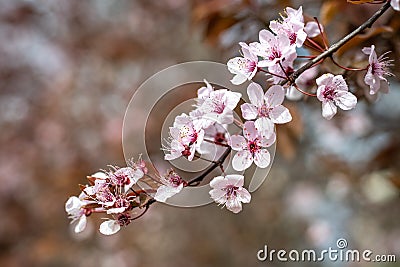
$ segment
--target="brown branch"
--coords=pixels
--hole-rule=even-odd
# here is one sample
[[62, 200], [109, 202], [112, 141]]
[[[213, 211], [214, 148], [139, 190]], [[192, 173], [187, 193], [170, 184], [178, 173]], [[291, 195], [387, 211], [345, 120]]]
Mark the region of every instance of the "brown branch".
[[[295, 80], [305, 71], [310, 68], [315, 64], [320, 61], [328, 57], [331, 57], [333, 53], [334, 53], [341, 47], [353, 38], [364, 30], [371, 27], [375, 21], [387, 11], [390, 7], [390, 1], [387, 1], [378, 11], [365, 22], [352, 32], [339, 41], [328, 48], [327, 50], [304, 65], [289, 76], [290, 80]], [[282, 86], [289, 82], [289, 79], [286, 79], [282, 81], [280, 83]]]

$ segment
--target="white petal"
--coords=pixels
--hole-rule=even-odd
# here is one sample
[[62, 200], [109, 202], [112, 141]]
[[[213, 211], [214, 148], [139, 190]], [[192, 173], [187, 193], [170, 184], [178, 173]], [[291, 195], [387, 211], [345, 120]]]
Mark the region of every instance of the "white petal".
[[400, 1], [398, 0], [391, 0], [391, 6], [392, 6], [394, 10], [399, 11], [400, 11]]
[[270, 163], [270, 153], [266, 150], [268, 149], [262, 149], [258, 151], [254, 154], [254, 161], [257, 166], [261, 168], [266, 168]]
[[288, 109], [285, 107], [281, 105], [279, 105], [271, 110], [269, 114], [270, 117], [273, 123], [281, 124], [289, 122], [292, 120], [292, 117]]
[[85, 215], [82, 215], [79, 220], [74, 229], [75, 234], [76, 233], [79, 233], [83, 231], [86, 227], [87, 223], [87, 219]]
[[226, 208], [236, 214], [237, 213], [239, 213], [242, 209], [242, 205], [240, 201], [236, 198], [230, 198], [226, 203]]
[[285, 92], [285, 91], [282, 86], [278, 85], [272, 85], [265, 94], [264, 98], [269, 108], [270, 107], [275, 107], [282, 104], [284, 100]]
[[247, 77], [245, 75], [241, 74], [236, 74], [230, 81], [233, 83], [231, 84], [238, 85], [239, 85], [245, 82], [246, 80], [247, 82]]
[[102, 234], [107, 235], [111, 235], [117, 233], [120, 229], [121, 228], [119, 224], [116, 220], [109, 220], [105, 221], [101, 224], [99, 229]]
[[264, 117], [257, 119], [255, 122], [255, 126], [262, 138], [269, 138], [274, 132], [274, 123], [269, 119], [265, 117]]
[[228, 184], [233, 185], [237, 187], [242, 187], [244, 184], [244, 177], [243, 175], [233, 174], [229, 174], [231, 175], [226, 175], [226, 178], [228, 182]]
[[249, 203], [251, 200], [251, 196], [249, 192], [244, 188], [239, 188], [237, 192], [238, 192], [238, 200], [244, 203]]
[[166, 200], [167, 199], [178, 193], [182, 190], [183, 186], [183, 184], [182, 184], [177, 187], [171, 186], [163, 185], [158, 188], [154, 198], [157, 201], [161, 202], [165, 202]]
[[65, 211], [69, 214], [73, 214], [80, 210], [81, 206], [82, 208], [82, 203], [80, 199], [78, 197], [74, 196], [73, 196], [69, 198], [65, 204]]
[[216, 203], [220, 204], [224, 204], [226, 201], [226, 196], [225, 198], [226, 192], [220, 189], [213, 189], [209, 191], [209, 193], [211, 197]]
[[236, 107], [241, 98], [242, 94], [237, 92], [234, 92], [228, 91], [225, 93], [226, 101], [225, 99], [225, 104], [226, 108], [231, 109], [229, 110], [234, 110]]
[[246, 120], [252, 120], [256, 118], [258, 114], [258, 110], [256, 106], [252, 104], [246, 103], [245, 103], [241, 105], [242, 117]]
[[357, 99], [356, 96], [349, 92], [338, 91], [336, 95], [335, 102], [337, 106], [344, 110], [349, 110], [355, 107], [357, 103]]
[[[304, 29], [305, 33], [306, 31], [307, 36], [313, 38], [319, 35], [320, 35], [320, 31], [318, 25], [315, 21], [311, 21], [307, 23]], [[322, 28], [322, 25], [321, 26]]]
[[263, 99], [264, 93], [261, 86], [259, 84], [255, 83], [251, 83], [247, 88], [247, 93], [249, 97], [251, 103], [257, 107], [258, 107], [262, 106], [264, 102]]
[[327, 119], [330, 120], [337, 112], [337, 108], [333, 102], [334, 101], [325, 101], [327, 102], [322, 102], [322, 116]]
[[247, 143], [244, 137], [240, 135], [235, 135], [231, 136], [231, 137], [229, 141], [229, 145], [233, 148], [232, 149], [236, 151], [240, 151], [246, 148], [247, 147]]
[[232, 161], [232, 165], [235, 170], [237, 171], [241, 171], [246, 169], [250, 167], [253, 161], [253, 160], [252, 156], [250, 152], [246, 150], [238, 152], [237, 152]]
[[247, 121], [244, 123], [243, 130], [243, 135], [244, 135], [246, 139], [251, 140], [255, 140], [259, 135], [259, 133], [255, 126], [255, 125], [253, 121]]
[[210, 183], [210, 185], [212, 188], [219, 189], [225, 188], [228, 184], [228, 180], [223, 176], [218, 176], [214, 178], [213, 178]]

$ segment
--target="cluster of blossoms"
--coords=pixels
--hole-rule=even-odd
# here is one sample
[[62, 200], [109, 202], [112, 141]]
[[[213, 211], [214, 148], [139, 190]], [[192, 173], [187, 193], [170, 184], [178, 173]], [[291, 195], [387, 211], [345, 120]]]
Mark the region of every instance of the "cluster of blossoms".
[[[227, 64], [229, 70], [234, 76], [231, 82], [235, 84], [241, 84], [248, 80], [252, 80], [259, 71], [270, 77], [269, 81], [273, 84], [267, 92], [276, 90], [277, 84], [289, 82], [285, 89], [285, 93], [289, 100], [293, 97], [293, 91], [297, 90], [302, 94], [315, 97], [322, 102], [322, 114], [324, 118], [331, 119], [337, 112], [337, 107], [346, 110], [353, 109], [357, 103], [357, 99], [354, 94], [350, 92], [347, 84], [342, 75], [336, 75], [329, 73], [324, 74], [316, 79], [317, 88], [316, 93], [307, 93], [299, 87], [309, 82], [310, 76], [307, 72], [313, 71], [314, 74], [316, 70], [308, 69], [294, 81], [290, 76], [294, 73], [295, 62], [298, 57], [296, 48], [304, 46], [317, 52], [321, 53], [327, 50], [312, 39], [320, 35], [326, 45], [326, 37], [322, 25], [317, 21], [311, 21], [305, 24], [301, 6], [298, 10], [287, 7], [280, 21], [270, 21], [269, 30], [264, 29], [259, 32], [259, 41], [248, 44], [240, 42], [242, 57], [236, 57], [229, 60]], [[377, 57], [374, 46], [363, 48], [362, 52], [369, 55], [369, 65], [363, 69], [352, 69], [341, 66], [334, 61], [335, 64], [345, 70], [366, 71], [364, 80], [369, 89], [369, 94], [375, 94], [379, 91], [383, 93], [388, 93], [388, 83], [386, 77], [392, 75], [388, 69], [391, 65], [391, 61], [384, 55]], [[249, 113], [253, 119], [255, 112], [255, 107], [250, 111], [250, 106], [246, 106], [243, 114], [245, 119]], [[399, 10], [399, 1], [390, 1], [393, 8]], [[312, 60], [318, 56], [300, 56]], [[287, 121], [283, 117], [280, 119]]]
[[[269, 149], [276, 141], [275, 125], [289, 123], [292, 119], [290, 112], [283, 104], [286, 95], [289, 100], [298, 99], [303, 95], [315, 97], [322, 103], [322, 116], [327, 119], [332, 119], [337, 112], [337, 107], [343, 110], [353, 109], [357, 103], [357, 97], [350, 91], [343, 74], [324, 73], [318, 77], [317, 66], [323, 62], [325, 58], [314, 63], [317, 56], [298, 55], [298, 48], [305, 47], [321, 54], [328, 51], [325, 29], [317, 20], [305, 23], [302, 7], [295, 9], [288, 7], [280, 20], [270, 22], [269, 30], [264, 29], [259, 32], [259, 41], [248, 44], [240, 42], [242, 56], [230, 59], [227, 63], [228, 70], [234, 75], [231, 81], [235, 86], [250, 81], [247, 87], [248, 103], [242, 99], [242, 94], [225, 89], [216, 89], [205, 80], [205, 86], [198, 89], [196, 103], [193, 110], [187, 114], [183, 113], [176, 117], [173, 124], [169, 129], [169, 137], [163, 147], [165, 160], [170, 161], [183, 157], [192, 162], [194, 158], [207, 161], [221, 169], [221, 175], [211, 178], [209, 195], [218, 204], [235, 213], [242, 211], [242, 203], [250, 203], [251, 194], [244, 188], [245, 178], [241, 173], [226, 173], [222, 164], [228, 154], [234, 151], [232, 166], [235, 171], [242, 172], [249, 168], [253, 163], [259, 168], [267, 168], [271, 162]], [[149, 173], [144, 161], [140, 159], [136, 162], [131, 161], [125, 168], [112, 167], [109, 171], [98, 172], [88, 177], [89, 185], [81, 186], [81, 195], [68, 198], [65, 208], [73, 222], [77, 222], [75, 228], [75, 232], [81, 232], [85, 228], [88, 216], [94, 213], [102, 213], [113, 217], [101, 223], [100, 232], [106, 235], [113, 234], [144, 214], [153, 202], [163, 202], [181, 192], [184, 187], [198, 185], [204, 178], [187, 181], [180, 177], [172, 168], [163, 175]], [[360, 69], [343, 67], [330, 56], [335, 65], [347, 71], [365, 71], [364, 80], [370, 94], [388, 93], [387, 77], [393, 75], [388, 71], [393, 61], [386, 57], [387, 52], [378, 58], [374, 45], [361, 49], [369, 57], [367, 67]], [[310, 68], [295, 76], [295, 66], [302, 66], [295, 61], [300, 58], [311, 60]], [[264, 91], [262, 85], [251, 81], [259, 73], [267, 75], [268, 82]], [[300, 87], [311, 84], [316, 84], [316, 88], [307, 92]], [[398, 0], [389, 1], [395, 11], [400, 9]], [[242, 120], [235, 112], [241, 99], [240, 111]], [[228, 127], [237, 127], [234, 135], [229, 134]], [[323, 40], [323, 46], [314, 40], [315, 36]], [[365, 0], [370, 3], [375, 1]]]

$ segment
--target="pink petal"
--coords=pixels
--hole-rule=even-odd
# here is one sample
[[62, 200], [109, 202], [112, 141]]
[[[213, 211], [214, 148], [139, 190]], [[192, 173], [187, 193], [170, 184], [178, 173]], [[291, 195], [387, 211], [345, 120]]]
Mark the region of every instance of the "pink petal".
[[281, 105], [277, 106], [270, 111], [269, 115], [273, 123], [281, 124], [289, 122], [292, 120], [292, 117], [288, 109], [285, 107]]
[[211, 180], [210, 185], [213, 188], [218, 189], [222, 189], [226, 187], [229, 183], [227, 179], [223, 176], [217, 176]]
[[398, 0], [391, 0], [391, 6], [392, 6], [394, 10], [399, 11], [400, 11], [400, 1]]
[[244, 125], [243, 132], [244, 136], [249, 140], [253, 140], [257, 138], [259, 133], [258, 132], [255, 126], [253, 121], [246, 121]]
[[331, 83], [332, 79], [333, 79], [334, 75], [330, 73], [329, 73], [321, 75], [318, 79], [317, 77], [316, 82], [318, 86], [324, 85], [328, 85], [327, 84]]
[[258, 114], [258, 110], [256, 106], [252, 104], [246, 103], [245, 103], [241, 105], [242, 117], [246, 120], [252, 120], [256, 118]]
[[232, 135], [230, 139], [229, 144], [232, 148], [232, 149], [236, 151], [240, 151], [247, 147], [247, 143], [244, 137], [240, 135]]
[[237, 187], [242, 187], [244, 184], [244, 176], [242, 175], [230, 174], [232, 175], [226, 175], [226, 178], [228, 182], [228, 184], [233, 185]]
[[276, 134], [274, 133], [272, 133], [270, 137], [266, 138], [261, 138], [259, 141], [259, 145], [262, 147], [269, 147], [274, 143], [276, 142]]
[[278, 85], [272, 85], [265, 94], [264, 98], [266, 102], [268, 107], [275, 107], [282, 104], [284, 100], [285, 91], [284, 90], [282, 86]]
[[263, 117], [257, 119], [254, 124], [259, 134], [262, 138], [269, 138], [274, 132], [274, 124], [269, 118]]
[[247, 93], [249, 97], [251, 103], [257, 107], [259, 107], [263, 105], [263, 97], [264, 93], [261, 86], [258, 84], [253, 82], [252, 84], [251, 82], [247, 88]]
[[325, 101], [327, 102], [322, 102], [322, 116], [327, 119], [330, 120], [337, 112], [337, 108], [332, 101]]
[[106, 220], [108, 221], [104, 221], [100, 226], [100, 229], [99, 229], [102, 234], [107, 235], [111, 235], [116, 233], [120, 230], [120, 226], [117, 221], [113, 220]]
[[209, 193], [211, 197], [216, 203], [220, 204], [224, 204], [226, 201], [226, 196], [225, 198], [226, 192], [220, 189], [213, 189], [209, 191]]
[[[311, 21], [307, 23], [304, 29], [308, 37], [313, 38], [319, 35], [320, 35], [320, 31], [318, 27], [318, 25], [315, 21]], [[322, 28], [322, 25], [321, 26]]]
[[332, 82], [336, 87], [336, 90], [343, 91], [348, 91], [348, 87], [342, 75], [337, 75], [333, 77]]
[[239, 188], [237, 192], [238, 192], [238, 200], [244, 203], [249, 203], [251, 200], [251, 196], [249, 192], [244, 188]]
[[264, 29], [259, 32], [259, 39], [261, 43], [265, 43], [268, 44], [275, 40], [275, 38], [276, 38], [274, 34], [267, 30]]
[[344, 110], [348, 110], [352, 109], [356, 106], [357, 102], [357, 100], [356, 96], [349, 92], [338, 91], [335, 100], [336, 105], [342, 109]]
[[230, 198], [226, 203], [226, 208], [236, 214], [237, 213], [239, 213], [242, 209], [242, 205], [240, 201], [236, 198]]
[[262, 149], [258, 151], [254, 154], [254, 161], [257, 166], [261, 168], [266, 168], [270, 163], [270, 154], [267, 149]]
[[237, 152], [232, 161], [232, 165], [235, 170], [238, 171], [242, 171], [250, 167], [253, 161], [253, 160], [252, 156], [250, 152], [246, 150], [242, 150], [244, 151]]

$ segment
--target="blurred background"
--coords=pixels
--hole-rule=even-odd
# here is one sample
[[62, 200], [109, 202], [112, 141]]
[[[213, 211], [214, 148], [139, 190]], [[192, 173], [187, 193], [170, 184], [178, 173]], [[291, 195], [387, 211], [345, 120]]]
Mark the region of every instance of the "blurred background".
[[[355, 110], [338, 114], [332, 121], [325, 121], [320, 114], [320, 103], [314, 99], [287, 103], [294, 117], [293, 122], [278, 128], [277, 154], [267, 181], [254, 193], [251, 204], [245, 205], [242, 213], [235, 215], [214, 205], [190, 209], [176, 208], [161, 204], [153, 205], [148, 213], [114, 236], [104, 237], [97, 230], [101, 218], [92, 218], [85, 233], [74, 235], [63, 206], [69, 196], [79, 194], [78, 183], [86, 183], [86, 176], [111, 164], [121, 166], [125, 164], [121, 145], [122, 123], [125, 110], [136, 88], [151, 75], [173, 64], [194, 60], [211, 60], [224, 63], [230, 58], [238, 55], [238, 41], [255, 41], [259, 30], [267, 25], [269, 20], [276, 19], [285, 6], [303, 6], [307, 15], [319, 17], [326, 27], [330, 40], [335, 41], [362, 23], [377, 9], [378, 5], [351, 5], [343, 1], [214, 0], [116, 1], [24, 1], [2, 0], [0, 7], [0, 267], [29, 266], [286, 266], [287, 262], [258, 262], [256, 253], [266, 245], [272, 249], [326, 249], [330, 246], [335, 247], [337, 238], [346, 238], [351, 249], [370, 249], [376, 254], [397, 254], [397, 263], [385, 264], [371, 263], [367, 266], [400, 266], [400, 163], [400, 92], [399, 88], [400, 16], [392, 11], [387, 12], [373, 28], [339, 51], [338, 58], [343, 65], [368, 64], [360, 49], [373, 43], [377, 45], [378, 55], [391, 49], [390, 57], [395, 60], [390, 94], [371, 98], [364, 93], [363, 74], [343, 73], [360, 100]], [[292, 266], [364, 266], [366, 263], [293, 263]], [[337, 70], [327, 62], [322, 70]]]

